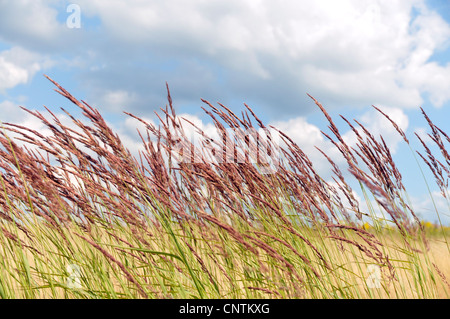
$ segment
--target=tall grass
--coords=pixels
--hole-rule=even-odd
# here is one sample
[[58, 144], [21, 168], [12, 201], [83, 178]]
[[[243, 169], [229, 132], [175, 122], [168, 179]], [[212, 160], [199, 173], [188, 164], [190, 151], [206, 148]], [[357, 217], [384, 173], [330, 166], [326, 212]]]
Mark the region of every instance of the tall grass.
[[[49, 77], [56, 87], [56, 91], [80, 108], [86, 123], [63, 110], [73, 121], [72, 127], [65, 126], [48, 108], [49, 116], [23, 108], [41, 121], [52, 133], [48, 136], [18, 124], [4, 123], [0, 138], [0, 178], [2, 190], [0, 197], [0, 297], [5, 298], [437, 298], [448, 298], [450, 267], [448, 229], [440, 223], [431, 237], [429, 227], [415, 215], [399, 171], [383, 138], [376, 139], [362, 124], [344, 119], [357, 137], [356, 148], [346, 144], [333, 120], [319, 102], [311, 97], [328, 120], [331, 134], [323, 133], [343, 155], [348, 167], [340, 167], [322, 150], [324, 157], [333, 167], [333, 184], [326, 181], [318, 174], [309, 158], [290, 137], [274, 128], [284, 145], [280, 147], [270, 135], [259, 141], [256, 150], [250, 136], [234, 141], [232, 159], [212, 161], [211, 154], [220, 159], [223, 154], [213, 151], [226, 149], [227, 128], [255, 132], [268, 129], [249, 106], [240, 118], [222, 104], [216, 107], [206, 101], [203, 110], [210, 116], [222, 139], [214, 140], [198, 127], [204, 146], [195, 146], [183, 130], [187, 125], [195, 125], [176, 116], [168, 89], [168, 106], [160, 112], [157, 126], [129, 113], [125, 113], [146, 125], [146, 132], [140, 132], [143, 148], [138, 157], [134, 157], [97, 111], [84, 101], [79, 101]], [[439, 148], [444, 159], [439, 162], [422, 140], [426, 155], [419, 154], [435, 176], [445, 199], [450, 160], [443, 141], [450, 138], [423, 113], [432, 131], [431, 139]], [[267, 165], [257, 159], [262, 148], [271, 156], [278, 152], [277, 169], [267, 173]], [[369, 208], [363, 212], [350, 185], [349, 178], [359, 183]], [[404, 132], [392, 121], [405, 143], [410, 143]]]

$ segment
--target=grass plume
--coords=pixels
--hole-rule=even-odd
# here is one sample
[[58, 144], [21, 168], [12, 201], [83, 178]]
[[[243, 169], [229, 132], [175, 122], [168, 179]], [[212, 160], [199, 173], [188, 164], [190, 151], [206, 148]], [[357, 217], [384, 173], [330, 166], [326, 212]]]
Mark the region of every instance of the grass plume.
[[[418, 217], [408, 201], [400, 172], [382, 136], [376, 137], [360, 123], [342, 118], [358, 138], [354, 147], [346, 143], [337, 126], [322, 104], [310, 96], [325, 116], [332, 134], [323, 133], [344, 156], [347, 166], [341, 168], [324, 150], [320, 150], [332, 167], [334, 186], [319, 175], [310, 159], [290, 137], [276, 128], [283, 146], [278, 145], [266, 126], [247, 104], [241, 118], [220, 102], [217, 107], [205, 100], [203, 109], [213, 122], [220, 138], [210, 137], [193, 123], [177, 116], [168, 86], [168, 106], [157, 113], [158, 126], [129, 113], [124, 113], [145, 125], [145, 132], [139, 132], [143, 147], [138, 156], [134, 157], [95, 108], [73, 96], [59, 84], [47, 77], [56, 86], [55, 90], [79, 108], [84, 116], [83, 122], [62, 109], [72, 121], [72, 127], [65, 125], [47, 108], [48, 116], [23, 108], [27, 112], [41, 121], [51, 133], [47, 136], [29, 128], [12, 123], [4, 123], [0, 138], [0, 178], [2, 189], [0, 196], [0, 298], [395, 298], [421, 298], [448, 297], [449, 258], [435, 260], [441, 252], [450, 253], [447, 242], [448, 228], [441, 224], [428, 227]], [[440, 148], [444, 161], [437, 161], [420, 136], [428, 158], [418, 153], [432, 171], [445, 197], [450, 160], [443, 141], [450, 138], [423, 113], [432, 130], [431, 140]], [[359, 183], [369, 203], [372, 195], [384, 217], [375, 213], [376, 207], [368, 205], [370, 211], [363, 211], [350, 186], [349, 177]], [[74, 275], [66, 265], [79, 265], [80, 286], [74, 287], [67, 279]], [[187, 125], [193, 126], [202, 138], [200, 147], [191, 141], [185, 130]], [[375, 289], [370, 283], [369, 265], [375, 265], [380, 272]], [[277, 169], [267, 174], [267, 159], [277, 154]], [[407, 144], [407, 136], [384, 112], [374, 108], [388, 119]], [[221, 152], [229, 147], [230, 131], [240, 132], [231, 144], [232, 152]], [[430, 233], [430, 228], [439, 228], [439, 236]], [[261, 140], [256, 132], [267, 132]]]

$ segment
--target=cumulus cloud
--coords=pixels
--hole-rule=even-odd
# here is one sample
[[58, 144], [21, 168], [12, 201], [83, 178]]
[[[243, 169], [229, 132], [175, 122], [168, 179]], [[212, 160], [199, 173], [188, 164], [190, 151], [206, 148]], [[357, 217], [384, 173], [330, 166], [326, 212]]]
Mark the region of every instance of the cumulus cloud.
[[25, 69], [10, 62], [6, 61], [4, 57], [0, 57], [0, 90], [3, 90], [7, 88], [11, 88], [17, 85], [22, 83], [26, 83], [28, 79], [28, 73]]
[[30, 78], [30, 75], [36, 72], [40, 68], [38, 63], [31, 60], [35, 60], [30, 53], [22, 49], [18, 48], [12, 48], [14, 49], [2, 51], [0, 54], [0, 90], [4, 91], [6, 89], [12, 88], [19, 84], [27, 83]]
[[[213, 86], [227, 91], [225, 99], [242, 99], [262, 105], [268, 112], [276, 106], [287, 111], [301, 113], [301, 107], [308, 109], [304, 92], [308, 91], [330, 105], [364, 106], [368, 104], [383, 104], [401, 108], [414, 107], [422, 103], [422, 93], [429, 93], [431, 101], [438, 107], [450, 98], [445, 79], [450, 77], [450, 69], [429, 60], [434, 52], [444, 46], [450, 37], [450, 26], [435, 12], [428, 9], [424, 1], [392, 1], [388, 3], [368, 1], [343, 1], [337, 4], [333, 1], [293, 2], [274, 3], [269, 1], [220, 1], [213, 4], [202, 1], [159, 3], [150, 3], [136, 0], [124, 4], [119, 1], [80, 1], [82, 10], [99, 16], [110, 45], [117, 42], [116, 58], [143, 58], [143, 52], [147, 51], [151, 57], [146, 62], [171, 62], [186, 71], [177, 74], [178, 81], [190, 84], [194, 77], [198, 87], [203, 87], [205, 92], [211, 90], [211, 82], [220, 77]], [[162, 81], [178, 71], [156, 68], [156, 74], [151, 75], [152, 79]], [[214, 71], [212, 77], [204, 77], [210, 70]], [[187, 64], [193, 64], [199, 67], [186, 69]], [[184, 96], [190, 94], [184, 91], [177, 93]], [[201, 88], [195, 92], [201, 94]]]
[[48, 58], [24, 49], [20, 47], [12, 47], [11, 49], [5, 50], [0, 52], [0, 91], [3, 92], [20, 84], [28, 83], [34, 75], [37, 72], [44, 68], [51, 66], [53, 62]]
[[0, 102], [0, 112], [1, 116], [0, 118], [0, 122], [5, 122], [16, 121], [22, 118], [23, 116], [23, 110], [22, 112], [14, 102], [7, 100], [3, 100], [5, 101]]
[[330, 165], [326, 159], [315, 147], [319, 148], [337, 163], [342, 164], [344, 163], [343, 159], [339, 152], [331, 142], [325, 138], [318, 127], [310, 123], [303, 117], [299, 117], [284, 121], [275, 121], [269, 124], [277, 128], [292, 139], [302, 150], [309, 158], [312, 162], [319, 175], [324, 176], [328, 176], [330, 173]]
[[[330, 167], [323, 155], [316, 148], [320, 149], [332, 159], [337, 164], [341, 166], [341, 170], [345, 173], [345, 160], [336, 147], [322, 134], [320, 129], [316, 125], [309, 123], [305, 117], [299, 117], [284, 121], [275, 121], [270, 123], [287, 135], [308, 155], [318, 170], [322, 174], [329, 174]], [[396, 154], [399, 144], [404, 140], [388, 119], [375, 110], [368, 110], [357, 119], [378, 141], [381, 134], [392, 154]], [[378, 107], [405, 132], [409, 124], [409, 119], [405, 112], [399, 108], [391, 108], [383, 106]], [[341, 134], [348, 146], [355, 148], [358, 141], [354, 132], [346, 125], [340, 128]], [[360, 135], [364, 136], [363, 130], [356, 123], [352, 123]], [[325, 132], [333, 138], [333, 133]]]
[[[78, 77], [91, 100], [100, 105], [113, 97], [131, 104], [127, 109], [158, 108], [163, 104], [164, 84], [168, 80], [175, 98], [184, 103], [197, 103], [200, 97], [217, 100], [227, 104], [237, 101], [252, 103], [269, 116], [279, 119], [282, 110], [298, 116], [305, 115], [314, 107], [304, 93], [309, 92], [330, 108], [339, 107], [361, 108], [371, 104], [401, 108], [416, 107], [422, 103], [426, 93], [433, 105], [440, 106], [449, 100], [450, 65], [443, 65], [432, 60], [434, 53], [448, 46], [450, 35], [450, 26], [439, 14], [429, 9], [424, 0], [404, 1], [336, 1], [328, 0], [308, 2], [296, 1], [277, 3], [270, 1], [216, 1], [212, 3], [199, 0], [190, 1], [152, 2], [137, 0], [127, 1], [79, 1], [82, 19], [97, 17], [102, 23], [94, 30], [88, 33], [83, 27], [76, 33], [66, 27], [59, 16], [65, 14], [65, 6], [56, 2], [32, 1], [0, 2], [2, 38], [27, 48], [58, 54], [72, 54], [73, 66], [78, 68]], [[25, 81], [25, 72], [9, 71], [12, 83]]]
[[[383, 115], [374, 109], [371, 109], [363, 114], [358, 121], [360, 123], [380, 142], [380, 136], [382, 136], [392, 155], [395, 154], [398, 148], [399, 143], [403, 141], [403, 138], [389, 120]], [[409, 119], [405, 112], [402, 109], [383, 106], [376, 106], [385, 114], [404, 132], [408, 129], [409, 123]], [[357, 140], [357, 138], [353, 131], [347, 131], [343, 136], [344, 139], [350, 146], [355, 147]], [[363, 137], [364, 135], [362, 128], [355, 122], [353, 125]]]
[[136, 101], [136, 97], [134, 92], [130, 92], [125, 90], [112, 90], [105, 92], [102, 98], [102, 105], [105, 106], [110, 110], [122, 111], [127, 108], [127, 105], [132, 105]]
[[61, 5], [61, 2], [54, 0], [47, 1], [41, 0], [19, 0], [15, 1], [0, 1], [0, 28], [2, 32], [0, 35], [0, 39], [11, 44], [42, 52], [55, 52], [55, 50], [60, 50], [74, 42], [78, 37], [66, 27], [65, 21], [58, 21], [58, 14], [65, 13], [66, 7]]
[[431, 133], [428, 127], [419, 127], [414, 130], [414, 131], [427, 146], [429, 147], [435, 143], [433, 141], [429, 135]]

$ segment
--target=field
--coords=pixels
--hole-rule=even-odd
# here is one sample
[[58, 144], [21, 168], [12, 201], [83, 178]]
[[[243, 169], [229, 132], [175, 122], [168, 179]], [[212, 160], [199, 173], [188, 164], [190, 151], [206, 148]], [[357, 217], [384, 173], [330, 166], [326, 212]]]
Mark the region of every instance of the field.
[[[86, 123], [65, 111], [73, 121], [73, 127], [66, 126], [49, 110], [49, 119], [40, 113], [23, 109], [41, 120], [51, 132], [50, 137], [13, 123], [4, 123], [0, 138], [0, 179], [2, 190], [0, 197], [0, 298], [448, 298], [450, 294], [450, 228], [439, 221], [435, 225], [419, 219], [410, 203], [399, 171], [383, 138], [376, 138], [360, 124], [343, 118], [358, 138], [357, 147], [349, 147], [323, 106], [311, 96], [329, 123], [330, 134], [323, 132], [345, 158], [347, 167], [340, 167], [324, 152], [324, 157], [333, 169], [333, 183], [327, 182], [315, 172], [314, 165], [298, 145], [280, 131], [282, 147], [269, 135], [256, 141], [252, 135], [237, 134], [231, 154], [219, 152], [226, 147], [227, 128], [249, 132], [270, 132], [248, 105], [240, 118], [224, 105], [214, 106], [206, 101], [203, 109], [213, 121], [224, 140], [214, 140], [199, 132], [204, 137], [202, 147], [195, 146], [183, 131], [183, 126], [192, 124], [176, 116], [168, 89], [168, 106], [158, 114], [161, 123], [153, 125], [129, 113], [125, 114], [146, 125], [146, 132], [140, 132], [144, 149], [137, 158], [131, 154], [97, 111], [84, 101], [79, 101], [51, 78], [58, 91], [82, 110]], [[431, 130], [430, 137], [440, 154], [433, 154], [431, 146], [423, 142], [424, 151], [416, 157], [433, 173], [443, 197], [447, 198], [447, 179], [450, 174], [450, 158], [445, 146], [450, 138], [423, 113]], [[362, 210], [347, 179], [351, 177], [359, 184], [369, 208]], [[409, 140], [403, 131], [391, 121], [407, 145]], [[276, 169], [272, 167], [260, 157], [275, 159]]]

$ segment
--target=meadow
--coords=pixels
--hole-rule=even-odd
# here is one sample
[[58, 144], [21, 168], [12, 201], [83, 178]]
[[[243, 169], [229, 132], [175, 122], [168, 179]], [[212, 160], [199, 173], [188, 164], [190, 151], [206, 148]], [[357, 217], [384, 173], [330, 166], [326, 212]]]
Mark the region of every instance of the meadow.
[[[130, 113], [125, 113], [146, 126], [146, 132], [140, 132], [143, 149], [137, 157], [132, 155], [96, 109], [74, 97], [50, 77], [57, 91], [81, 110], [84, 118], [79, 120], [63, 109], [73, 122], [73, 126], [64, 125], [49, 108], [47, 117], [38, 111], [24, 110], [42, 121], [52, 134], [47, 135], [13, 123], [2, 123], [0, 158], [0, 298], [359, 298], [448, 298], [450, 294], [450, 228], [439, 221], [434, 224], [420, 219], [411, 204], [402, 177], [382, 136], [376, 137], [356, 120], [352, 121], [342, 118], [358, 139], [355, 148], [346, 144], [333, 120], [319, 101], [310, 96], [329, 124], [330, 133], [323, 132], [345, 158], [346, 166], [341, 168], [323, 151], [324, 159], [331, 164], [333, 183], [327, 181], [316, 172], [314, 165], [298, 145], [282, 132], [272, 128], [281, 138], [282, 146], [269, 134], [260, 139], [244, 134], [232, 141], [232, 154], [219, 152], [227, 147], [227, 128], [248, 132], [270, 132], [249, 106], [238, 116], [222, 104], [215, 106], [205, 100], [203, 109], [211, 118], [223, 139], [213, 139], [197, 127], [198, 133], [203, 137], [201, 147], [193, 144], [182, 127], [194, 124], [176, 115], [168, 87], [168, 105], [158, 113], [159, 123], [154, 125]], [[429, 136], [438, 154], [417, 135], [423, 146], [422, 151], [411, 150], [412, 156], [432, 173], [443, 197], [447, 199], [447, 180], [450, 175], [450, 157], [445, 146], [450, 138], [422, 111], [431, 131]], [[356, 181], [365, 197], [368, 209], [362, 210], [348, 179]], [[391, 121], [405, 143], [411, 143], [395, 122]], [[261, 158], [276, 158], [275, 169]], [[389, 120], [389, 116], [376, 109]]]

